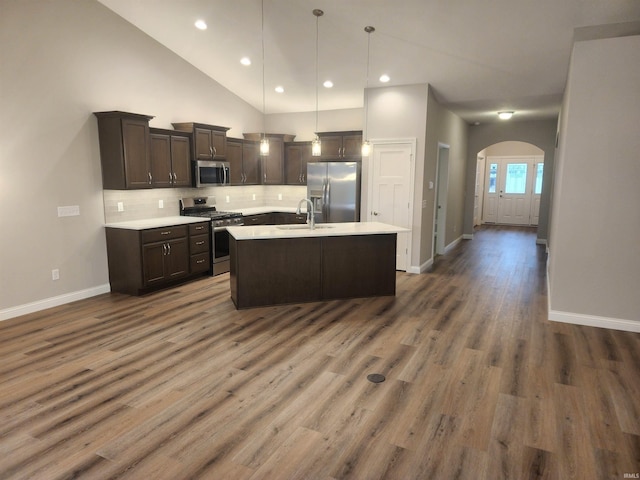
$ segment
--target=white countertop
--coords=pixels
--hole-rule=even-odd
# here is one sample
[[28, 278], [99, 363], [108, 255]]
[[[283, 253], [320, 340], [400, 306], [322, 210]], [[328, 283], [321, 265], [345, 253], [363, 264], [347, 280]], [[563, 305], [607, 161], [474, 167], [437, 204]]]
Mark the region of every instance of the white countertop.
[[205, 222], [209, 219], [200, 217], [178, 216], [171, 216], [169, 217], [165, 217], [153, 218], [120, 222], [106, 224], [105, 227], [138, 230], [142, 230], [152, 228], [158, 228], [195, 223]]
[[[241, 213], [244, 215], [251, 215], [269, 213], [277, 212], [286, 213], [296, 213], [297, 207], [289, 207], [281, 206], [277, 207], [273, 206], [260, 206], [258, 207], [250, 207], [235, 209], [229, 209], [219, 208], [222, 210], [232, 212]], [[306, 213], [306, 207], [303, 207], [301, 212]]]
[[316, 228], [312, 230], [306, 225], [276, 225], [233, 226], [227, 227], [228, 232], [237, 240], [289, 238], [319, 237], [340, 236], [367, 235], [410, 232], [408, 229], [378, 222], [349, 222], [345, 223], [328, 223], [316, 224]]

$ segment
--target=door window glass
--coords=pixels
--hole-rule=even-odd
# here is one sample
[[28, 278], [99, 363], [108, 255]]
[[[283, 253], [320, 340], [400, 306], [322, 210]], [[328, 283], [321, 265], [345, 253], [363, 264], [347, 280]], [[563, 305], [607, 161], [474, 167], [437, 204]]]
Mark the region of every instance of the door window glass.
[[497, 163], [492, 163], [490, 164], [489, 175], [489, 186], [488, 193], [496, 193], [497, 181], [497, 171], [498, 167]]
[[529, 164], [523, 163], [516, 164], [514, 163], [507, 164], [505, 183], [505, 194], [522, 194], [526, 193], [527, 168]]
[[537, 165], [536, 172], [536, 176], [534, 193], [537, 195], [541, 194], [542, 186], [544, 163], [538, 163]]

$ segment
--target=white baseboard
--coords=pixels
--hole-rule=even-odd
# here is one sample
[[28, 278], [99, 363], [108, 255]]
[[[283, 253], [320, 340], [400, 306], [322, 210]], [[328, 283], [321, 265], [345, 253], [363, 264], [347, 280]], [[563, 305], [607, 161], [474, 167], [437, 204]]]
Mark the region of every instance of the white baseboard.
[[551, 309], [551, 296], [549, 270], [550, 254], [547, 258], [546, 275], [548, 318], [551, 321], [580, 325], [626, 331], [636, 332], [640, 332], [640, 322], [638, 321], [597, 316], [569, 312], [565, 312]]
[[419, 266], [411, 266], [406, 272], [416, 274], [420, 274], [424, 273], [430, 269], [433, 264], [433, 258], [431, 258]]
[[462, 239], [467, 240], [473, 240], [474, 234], [463, 234]]
[[559, 322], [581, 325], [587, 326], [620, 330], [634, 332], [640, 332], [640, 322], [631, 320], [603, 317], [581, 314], [551, 310], [550, 309], [548, 314], [549, 320]]
[[448, 245], [445, 248], [445, 254], [450, 252], [450, 250], [454, 248], [456, 246], [462, 241], [463, 238], [464, 237], [460, 236]]
[[102, 285], [45, 299], [13, 307], [6, 309], [0, 310], [0, 321], [43, 310], [49, 308], [65, 304], [110, 292], [110, 283]]

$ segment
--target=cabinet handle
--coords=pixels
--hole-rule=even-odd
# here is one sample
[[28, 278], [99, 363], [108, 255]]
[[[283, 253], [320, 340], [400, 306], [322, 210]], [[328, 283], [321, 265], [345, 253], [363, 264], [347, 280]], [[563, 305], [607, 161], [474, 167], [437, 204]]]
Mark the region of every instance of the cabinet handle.
[[201, 264], [205, 262], [205, 260], [203, 259], [199, 260], [198, 261], [197, 259], [196, 264]]
[[196, 245], [204, 245], [205, 243], [205, 241], [200, 241], [196, 242]]
[[202, 230], [205, 228], [202, 226], [197, 226], [196, 225], [195, 230]]
[[166, 256], [167, 254], [167, 248], [166, 244], [164, 244], [162, 245], [163, 251], [163, 256]]
[[149, 184], [152, 184], [152, 176], [150, 172], [148, 172]]
[[173, 176], [173, 182], [176, 183], [177, 181], [177, 175], [174, 171]]
[[169, 182], [172, 183], [173, 183], [173, 179], [172, 174], [173, 173], [169, 172]]
[[169, 244], [167, 244], [168, 250], [168, 255], [172, 254], [171, 253], [171, 245]]
[[217, 152], [216, 147], [213, 147], [213, 155], [214, 159], [217, 154]]
[[170, 230], [168, 231], [164, 231], [159, 234], [163, 235], [168, 235], [172, 232]]
[[210, 154], [213, 159], [214, 154], [213, 151], [213, 147], [210, 146]]
[[267, 180], [267, 175], [265, 171], [264, 176], [264, 182], [268, 181]]

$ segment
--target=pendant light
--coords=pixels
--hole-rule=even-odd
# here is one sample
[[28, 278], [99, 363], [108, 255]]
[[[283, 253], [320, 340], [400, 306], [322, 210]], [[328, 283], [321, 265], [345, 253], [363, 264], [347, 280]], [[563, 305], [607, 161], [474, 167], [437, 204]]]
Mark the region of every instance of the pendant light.
[[368, 99], [369, 91], [368, 93], [369, 79], [370, 55], [370, 34], [376, 30], [373, 26], [367, 26], [363, 29], [367, 34], [367, 59], [366, 82], [366, 89], [367, 103], [365, 113], [365, 139], [362, 145], [361, 151], [362, 157], [369, 157], [371, 150], [371, 144], [367, 138], [368, 136]]
[[261, 156], [265, 156], [269, 155], [269, 142], [266, 137], [265, 126], [266, 106], [265, 95], [265, 75], [264, 32], [264, 0], [262, 0], [261, 19], [262, 45], [262, 85], [263, 107], [263, 120], [262, 137], [260, 143], [259, 151]]
[[319, 77], [318, 73], [319, 39], [319, 17], [325, 13], [319, 9], [313, 9], [313, 15], [316, 16], [316, 77], [315, 81], [316, 103], [316, 108], [315, 131], [316, 135], [314, 140], [312, 142], [312, 156], [317, 157], [321, 155], [321, 143], [319, 138], [317, 134], [318, 128], [318, 91]]

